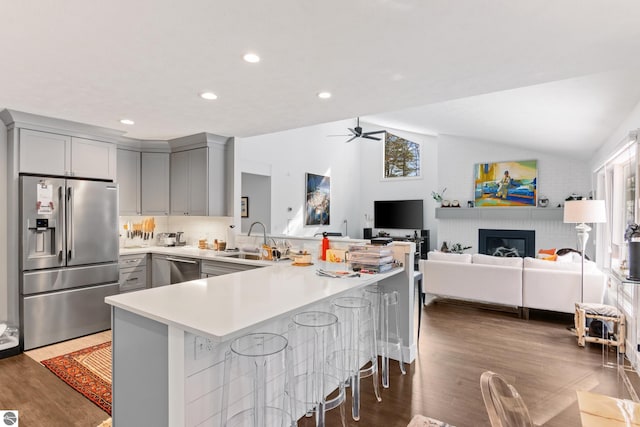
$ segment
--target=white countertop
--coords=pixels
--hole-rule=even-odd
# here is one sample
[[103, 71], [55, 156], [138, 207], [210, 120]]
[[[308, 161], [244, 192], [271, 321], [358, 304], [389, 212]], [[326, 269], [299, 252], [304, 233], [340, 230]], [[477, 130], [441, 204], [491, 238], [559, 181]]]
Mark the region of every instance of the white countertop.
[[[107, 297], [105, 301], [111, 305], [177, 328], [220, 341], [224, 341], [246, 332], [281, 316], [290, 314], [317, 303], [328, 300], [352, 289], [370, 284], [402, 272], [402, 267], [386, 273], [348, 278], [330, 278], [314, 274], [318, 266], [330, 270], [344, 270], [345, 265], [315, 261], [315, 265], [304, 267], [294, 266], [288, 261], [275, 262], [229, 259], [225, 261], [268, 266], [266, 267], [220, 276]], [[195, 248], [151, 248], [121, 249], [120, 255], [140, 253], [162, 253], [195, 257], [203, 259], [223, 259], [224, 255]]]
[[[239, 252], [231, 252], [208, 250], [210, 249], [202, 250], [193, 246], [178, 246], [174, 247], [152, 246], [147, 247], [133, 248], [120, 248], [119, 253], [121, 255], [150, 254], [160, 254], [196, 258], [206, 260], [221, 260], [227, 262], [251, 265], [268, 266], [273, 265], [277, 262], [271, 261], [254, 260], [246, 259], [230, 258], [230, 256]], [[281, 262], [289, 262], [287, 261], [278, 261]]]

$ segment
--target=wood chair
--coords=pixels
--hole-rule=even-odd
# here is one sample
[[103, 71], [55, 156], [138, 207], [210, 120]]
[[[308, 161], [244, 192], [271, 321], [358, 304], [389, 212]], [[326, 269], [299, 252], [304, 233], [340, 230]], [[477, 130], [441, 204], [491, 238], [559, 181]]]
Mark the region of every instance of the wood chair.
[[[576, 303], [574, 321], [579, 346], [584, 347], [586, 342], [592, 342], [602, 344], [617, 346], [619, 353], [625, 353], [626, 322], [624, 314], [616, 308], [610, 305], [590, 303]], [[600, 320], [614, 325], [613, 334], [607, 334], [607, 336], [590, 336], [587, 332], [586, 324], [588, 319]]]
[[523, 400], [515, 388], [506, 382], [502, 376], [491, 371], [486, 371], [481, 376], [480, 382], [482, 395], [492, 427], [532, 427], [534, 426], [526, 406]]

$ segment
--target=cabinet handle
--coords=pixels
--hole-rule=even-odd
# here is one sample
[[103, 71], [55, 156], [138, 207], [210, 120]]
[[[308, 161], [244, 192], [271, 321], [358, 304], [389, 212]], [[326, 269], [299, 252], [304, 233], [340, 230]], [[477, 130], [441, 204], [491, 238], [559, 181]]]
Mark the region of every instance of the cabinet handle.
[[133, 278], [125, 280], [128, 282], [136, 281], [139, 279], [137, 278]]

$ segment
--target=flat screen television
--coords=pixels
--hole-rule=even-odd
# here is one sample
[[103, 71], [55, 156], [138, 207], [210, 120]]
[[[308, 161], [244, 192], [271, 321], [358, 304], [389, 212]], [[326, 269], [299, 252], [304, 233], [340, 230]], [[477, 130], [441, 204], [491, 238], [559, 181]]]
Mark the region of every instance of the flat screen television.
[[423, 199], [417, 200], [402, 200], [380, 201], [374, 201], [374, 228], [379, 229], [415, 229], [413, 230], [423, 229]]

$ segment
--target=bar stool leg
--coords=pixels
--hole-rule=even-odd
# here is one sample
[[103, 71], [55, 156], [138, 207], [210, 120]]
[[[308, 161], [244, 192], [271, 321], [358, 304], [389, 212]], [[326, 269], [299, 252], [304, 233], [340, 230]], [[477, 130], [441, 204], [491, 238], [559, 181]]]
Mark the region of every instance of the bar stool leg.
[[[318, 311], [311, 311], [295, 314], [289, 327], [289, 335], [294, 353], [298, 360], [291, 373], [293, 380], [293, 389], [301, 392], [295, 402], [302, 406], [294, 412], [300, 414], [304, 413], [307, 418], [315, 415], [315, 426], [324, 427], [326, 423], [326, 411], [333, 409], [339, 405], [341, 409], [342, 426], [346, 425], [344, 406], [345, 396], [344, 388], [345, 378], [345, 371], [343, 362], [343, 354], [338, 325], [338, 318], [335, 314]], [[332, 393], [328, 392], [337, 387], [337, 394], [329, 398]]]
[[[225, 427], [229, 426], [256, 427], [293, 426], [297, 425], [292, 409], [294, 391], [290, 389], [291, 351], [286, 338], [280, 335], [268, 333], [252, 333], [238, 338], [231, 343], [230, 348], [225, 355], [221, 417], [221, 425]], [[229, 417], [229, 395], [237, 395], [246, 392], [245, 386], [250, 385], [250, 392], [246, 394], [247, 398], [233, 404], [243, 408]], [[232, 378], [232, 369], [233, 365], [237, 366], [238, 378]], [[239, 387], [235, 394], [229, 390]], [[242, 381], [241, 377], [245, 377], [247, 381]], [[280, 406], [273, 406], [276, 402]]]

